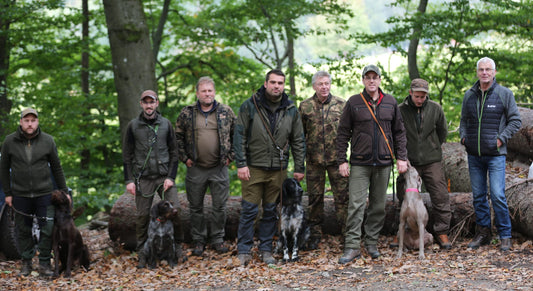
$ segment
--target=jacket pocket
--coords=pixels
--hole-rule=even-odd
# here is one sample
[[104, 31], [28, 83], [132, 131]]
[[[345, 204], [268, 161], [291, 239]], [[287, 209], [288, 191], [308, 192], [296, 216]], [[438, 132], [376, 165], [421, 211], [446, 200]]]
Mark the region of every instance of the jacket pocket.
[[372, 137], [367, 134], [363, 132], [361, 132], [356, 138], [354, 142], [352, 143], [351, 154], [351, 159], [360, 160], [367, 160], [371, 158], [372, 154]]

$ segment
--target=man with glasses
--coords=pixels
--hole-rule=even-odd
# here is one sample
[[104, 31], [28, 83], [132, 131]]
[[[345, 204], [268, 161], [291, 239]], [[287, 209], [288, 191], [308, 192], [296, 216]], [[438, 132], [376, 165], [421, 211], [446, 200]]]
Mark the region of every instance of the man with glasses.
[[495, 61], [485, 56], [477, 62], [477, 74], [478, 80], [465, 94], [462, 106], [460, 125], [460, 132], [461, 142], [465, 147], [468, 154], [469, 171], [473, 196], [473, 203], [476, 216], [476, 235], [468, 245], [469, 248], [476, 249], [480, 246], [489, 244], [491, 240], [491, 217], [490, 208], [487, 198], [488, 193], [487, 184], [487, 173], [490, 181], [490, 197], [495, 217], [494, 221], [500, 237], [502, 251], [509, 251], [511, 247], [511, 221], [505, 194], [505, 177], [507, 146], [508, 141], [519, 129], [521, 125], [520, 115], [513, 94], [509, 89], [498, 84], [495, 79], [496, 70]]
[[[381, 74], [379, 68], [374, 65], [368, 65], [363, 69], [362, 80], [365, 87], [362, 93], [350, 97], [344, 109], [339, 123], [337, 139], [337, 158], [340, 174], [349, 178], [349, 197], [346, 227], [344, 255], [338, 260], [342, 265], [352, 261], [360, 256], [361, 231], [368, 191], [368, 206], [366, 220], [364, 227], [365, 233], [365, 247], [368, 254], [374, 259], [380, 256], [377, 246], [379, 234], [384, 224], [386, 195], [389, 178], [394, 159], [397, 159], [398, 172], [403, 174], [407, 169], [406, 133], [396, 99], [392, 96], [383, 92], [379, 87], [381, 80]], [[351, 153], [349, 166], [346, 153], [349, 141], [351, 145]]]
[[[178, 195], [174, 180], [177, 174], [178, 158], [176, 137], [171, 123], [156, 110], [159, 104], [158, 96], [153, 90], [146, 90], [141, 94], [140, 103], [142, 111], [138, 117], [129, 122], [123, 140], [123, 151], [124, 173], [127, 192], [135, 196], [137, 218], [136, 223], [137, 253], [139, 257], [138, 268], [144, 268], [146, 264], [146, 258], [142, 250], [147, 238], [147, 234], [150, 217], [150, 210], [155, 193], [163, 199], [172, 202], [175, 207], [179, 206]], [[175, 216], [174, 222], [174, 238], [176, 243], [177, 257], [181, 258], [181, 244], [183, 237], [179, 215]]]

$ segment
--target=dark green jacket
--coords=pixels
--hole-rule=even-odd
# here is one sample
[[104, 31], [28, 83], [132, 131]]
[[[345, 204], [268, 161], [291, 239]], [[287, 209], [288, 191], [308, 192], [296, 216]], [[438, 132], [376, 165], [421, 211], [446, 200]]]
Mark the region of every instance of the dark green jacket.
[[[138, 176], [150, 179], [165, 177], [174, 181], [177, 173], [178, 161], [176, 137], [172, 125], [169, 120], [161, 116], [159, 112], [153, 123], [143, 117], [143, 113], [129, 123], [124, 138], [123, 145], [124, 176], [126, 184], [133, 182]], [[157, 134], [155, 130], [157, 126]]]
[[[175, 131], [178, 145], [178, 152], [179, 160], [185, 163], [189, 159], [196, 163], [197, 157], [196, 148], [197, 138], [195, 129], [196, 127], [195, 122], [200, 110], [197, 103], [184, 107], [177, 119]], [[231, 107], [215, 101], [213, 111], [214, 109], [216, 113], [220, 152], [220, 164], [225, 165], [227, 159], [233, 162], [234, 156], [232, 148], [232, 142], [236, 117]]]
[[2, 146], [0, 164], [0, 177], [4, 191], [6, 196], [33, 197], [43, 196], [49, 194], [54, 190], [52, 175], [55, 180], [58, 189], [67, 191], [67, 188], [65, 179], [58, 155], [56, 145], [52, 136], [43, 132], [38, 128], [37, 133], [33, 138], [27, 139], [24, 135], [20, 126], [17, 131], [11, 134], [6, 137]]
[[[233, 143], [233, 147], [235, 154], [235, 161], [238, 168], [249, 166], [257, 167], [266, 170], [279, 170], [280, 166], [287, 169], [289, 157], [289, 151], [292, 150], [294, 161], [294, 172], [299, 173], [305, 173], [305, 139], [301, 120], [297, 108], [284, 92], [280, 106], [275, 112], [271, 112], [264, 100], [265, 96], [265, 89], [263, 85], [250, 99], [248, 99], [241, 105], [235, 129]], [[281, 148], [286, 148], [283, 152], [283, 160], [280, 160], [280, 152], [273, 143], [260, 117], [257, 112], [252, 98], [255, 98], [260, 111], [267, 124], [271, 129], [277, 145]]]
[[436, 162], [442, 161], [442, 150], [441, 146], [445, 141], [448, 133], [446, 119], [443, 110], [439, 104], [427, 98], [420, 109], [420, 124], [417, 120], [417, 113], [419, 109], [415, 105], [412, 101], [409, 95], [399, 106], [406, 131], [408, 157], [411, 164], [415, 166], [421, 166]]

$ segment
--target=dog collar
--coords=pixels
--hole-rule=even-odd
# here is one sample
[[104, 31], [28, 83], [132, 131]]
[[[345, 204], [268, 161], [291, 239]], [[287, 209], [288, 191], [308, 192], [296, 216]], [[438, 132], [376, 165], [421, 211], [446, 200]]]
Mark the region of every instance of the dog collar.
[[417, 188], [408, 188], [404, 191], [407, 192], [419, 192]]

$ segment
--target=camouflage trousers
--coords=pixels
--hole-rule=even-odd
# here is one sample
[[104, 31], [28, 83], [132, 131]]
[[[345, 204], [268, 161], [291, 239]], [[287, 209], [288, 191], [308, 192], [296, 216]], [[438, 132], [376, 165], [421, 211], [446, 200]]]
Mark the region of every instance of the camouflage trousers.
[[346, 222], [348, 195], [349, 178], [340, 175], [337, 165], [324, 166], [315, 164], [308, 163], [306, 166], [306, 176], [307, 190], [309, 198], [308, 213], [308, 220], [311, 230], [311, 237], [316, 238], [320, 238], [322, 235], [322, 226], [324, 219], [324, 196], [325, 192], [326, 172], [331, 185], [334, 198], [335, 211], [337, 220], [337, 222], [341, 227], [342, 234], [344, 235]]

